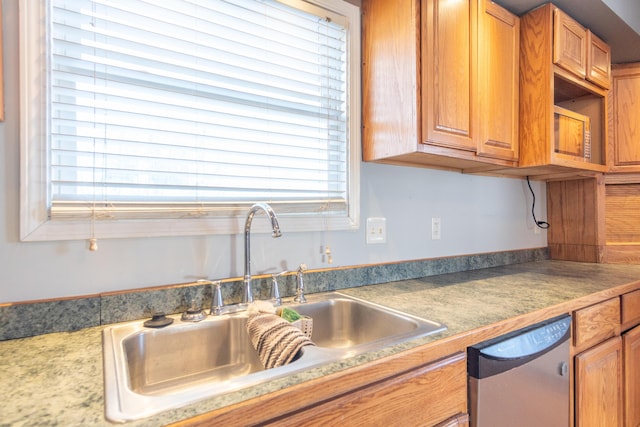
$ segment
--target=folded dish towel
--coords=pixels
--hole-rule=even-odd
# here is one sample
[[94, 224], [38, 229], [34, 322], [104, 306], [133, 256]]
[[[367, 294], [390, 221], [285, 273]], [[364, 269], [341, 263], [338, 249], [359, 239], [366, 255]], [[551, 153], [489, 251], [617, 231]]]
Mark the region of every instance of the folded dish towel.
[[268, 369], [288, 364], [296, 358], [300, 350], [305, 346], [315, 344], [301, 330], [286, 320], [270, 312], [272, 310], [250, 310], [247, 325], [247, 329], [254, 347], [258, 353], [260, 359], [265, 368]]

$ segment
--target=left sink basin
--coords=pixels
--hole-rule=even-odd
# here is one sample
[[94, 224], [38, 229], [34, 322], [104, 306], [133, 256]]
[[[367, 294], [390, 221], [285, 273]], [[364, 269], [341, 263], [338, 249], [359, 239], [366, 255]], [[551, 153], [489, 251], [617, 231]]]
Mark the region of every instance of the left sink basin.
[[172, 316], [174, 323], [161, 329], [146, 328], [141, 320], [106, 327], [103, 332], [103, 350], [105, 393], [105, 412], [108, 419], [117, 423], [143, 418], [164, 411], [184, 406], [197, 401], [244, 389], [285, 376], [365, 352], [445, 330], [443, 325], [399, 312], [336, 292], [310, 295], [308, 304], [291, 306], [314, 319], [312, 339], [317, 345], [303, 347], [300, 358], [284, 366], [265, 371], [246, 331], [248, 316], [245, 312], [209, 317], [198, 323], [182, 322], [178, 316]]
[[246, 317], [229, 317], [197, 325], [191, 325], [163, 330], [155, 330], [132, 334], [122, 340], [123, 351], [127, 362], [127, 379], [132, 391], [145, 395], [162, 395], [189, 385], [208, 382], [220, 382], [264, 370], [246, 332]]
[[246, 331], [247, 316], [243, 312], [216, 317], [210, 316], [199, 323], [183, 322], [175, 315], [173, 324], [161, 329], [151, 329], [143, 326], [143, 321], [137, 321], [106, 327], [103, 332], [103, 353], [105, 396], [105, 415], [111, 422], [123, 422], [143, 418], [204, 399], [243, 389], [327, 362], [327, 357], [319, 347], [304, 347], [302, 356], [288, 365], [268, 370], [264, 369]]

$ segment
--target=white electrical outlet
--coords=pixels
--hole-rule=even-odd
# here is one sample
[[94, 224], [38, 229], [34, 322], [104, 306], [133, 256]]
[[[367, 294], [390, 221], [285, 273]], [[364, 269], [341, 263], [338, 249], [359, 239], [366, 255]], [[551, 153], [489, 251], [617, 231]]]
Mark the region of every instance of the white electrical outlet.
[[366, 223], [366, 244], [381, 244], [386, 243], [386, 218], [367, 218]]
[[441, 239], [441, 219], [433, 216], [432, 220], [431, 235], [432, 240], [437, 240]]

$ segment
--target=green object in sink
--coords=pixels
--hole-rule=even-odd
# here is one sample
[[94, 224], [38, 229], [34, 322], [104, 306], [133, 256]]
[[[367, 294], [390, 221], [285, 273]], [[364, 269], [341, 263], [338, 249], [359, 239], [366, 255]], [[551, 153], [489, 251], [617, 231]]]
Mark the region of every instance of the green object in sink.
[[302, 318], [302, 316], [295, 310], [288, 307], [284, 307], [280, 310], [279, 314], [282, 318], [290, 322], [293, 322], [298, 320]]

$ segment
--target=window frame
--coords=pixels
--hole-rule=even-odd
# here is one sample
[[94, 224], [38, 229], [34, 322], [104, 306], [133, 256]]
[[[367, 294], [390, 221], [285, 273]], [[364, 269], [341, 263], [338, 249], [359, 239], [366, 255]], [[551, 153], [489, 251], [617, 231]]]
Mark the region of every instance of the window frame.
[[[243, 211], [233, 216], [219, 217], [199, 217], [197, 213], [181, 218], [127, 219], [107, 220], [93, 219], [51, 219], [49, 213], [48, 175], [47, 116], [46, 71], [43, 61], [45, 54], [47, 2], [34, 2], [21, 0], [19, 4], [20, 38], [21, 99], [20, 112], [20, 193], [20, 237], [22, 241], [68, 240], [85, 239], [90, 237], [109, 238], [204, 235], [213, 234], [236, 234], [242, 232], [246, 215]], [[325, 8], [345, 16], [349, 22], [348, 58], [349, 100], [349, 145], [347, 178], [348, 186], [348, 205], [347, 214], [343, 216], [325, 215], [321, 212], [304, 214], [278, 214], [276, 201], [273, 205], [283, 231], [353, 230], [359, 228], [360, 222], [360, 147], [361, 143], [360, 32], [360, 12], [358, 7], [343, 0], [312, 0], [314, 5]], [[253, 227], [258, 231], [268, 231], [268, 223], [259, 220]], [[290, 6], [295, 0], [277, 0]]]

